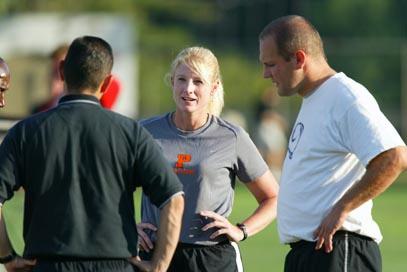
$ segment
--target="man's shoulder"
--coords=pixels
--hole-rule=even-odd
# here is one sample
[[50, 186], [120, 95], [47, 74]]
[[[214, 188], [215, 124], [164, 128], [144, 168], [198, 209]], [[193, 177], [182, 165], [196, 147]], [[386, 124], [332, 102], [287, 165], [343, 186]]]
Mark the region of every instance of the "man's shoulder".
[[124, 126], [129, 127], [129, 126], [133, 127], [134, 126], [138, 126], [136, 120], [132, 118], [113, 111], [106, 109], [102, 108], [100, 113], [104, 120], [106, 121], [110, 121], [110, 123], [116, 125], [120, 126]]
[[332, 89], [333, 91], [338, 96], [334, 96], [344, 99], [350, 99], [353, 101], [357, 100], [355, 99], [363, 98], [367, 96], [371, 96], [370, 92], [367, 89], [367, 88], [360, 83], [353, 79], [347, 76], [343, 73], [339, 73], [334, 79], [334, 85]]
[[23, 119], [16, 123], [16, 127], [39, 126], [37, 125], [45, 120], [52, 116], [55, 111], [55, 108], [53, 108], [48, 110], [36, 113], [33, 114]]
[[327, 87], [330, 91], [326, 93], [329, 95], [330, 99], [326, 100], [326, 103], [331, 105], [332, 111], [339, 111], [341, 112], [346, 111], [350, 108], [355, 106], [376, 107], [377, 103], [375, 99], [368, 89], [364, 86], [358, 82], [347, 76], [343, 73], [338, 73]]

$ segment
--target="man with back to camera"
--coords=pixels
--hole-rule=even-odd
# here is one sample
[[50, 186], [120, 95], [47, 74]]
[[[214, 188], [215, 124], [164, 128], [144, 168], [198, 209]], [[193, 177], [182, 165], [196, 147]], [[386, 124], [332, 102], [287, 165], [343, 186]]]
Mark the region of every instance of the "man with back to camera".
[[1, 58], [0, 59], [0, 107], [4, 107], [5, 105], [5, 92], [9, 89], [10, 79], [10, 73], [9, 68], [6, 62]]
[[[69, 49], [66, 59], [60, 65], [67, 93], [59, 102], [58, 106], [48, 111], [31, 116], [12, 127], [0, 147], [0, 204], [13, 197], [13, 192], [21, 187], [25, 190], [24, 231], [24, 258], [17, 256], [11, 247], [3, 219], [0, 223], [0, 260], [8, 271], [137, 271], [133, 264], [143, 271], [166, 271], [179, 237], [183, 205], [182, 186], [149, 134], [133, 120], [102, 108], [99, 99], [110, 83], [113, 60], [112, 49], [108, 43], [97, 37], [84, 36], [74, 40]], [[136, 257], [138, 236], [135, 223], [133, 193], [139, 185], [161, 210], [158, 251], [151, 262], [142, 262]]]
[[259, 36], [260, 46], [260, 60], [263, 65], [264, 78], [271, 78], [275, 84], [280, 96], [300, 95], [303, 99], [301, 108], [291, 134], [281, 177], [277, 221], [281, 243], [290, 244], [291, 248], [285, 260], [285, 271], [324, 271], [381, 271], [381, 257], [378, 245], [382, 238], [379, 228], [371, 216], [372, 199], [380, 194], [395, 181], [399, 174], [407, 168], [407, 153], [405, 144], [394, 128], [381, 111], [376, 101], [366, 88], [349, 78], [342, 72], [338, 73], [331, 68], [327, 62], [319, 33], [305, 18], [298, 16], [286, 16], [274, 20], [265, 27]]

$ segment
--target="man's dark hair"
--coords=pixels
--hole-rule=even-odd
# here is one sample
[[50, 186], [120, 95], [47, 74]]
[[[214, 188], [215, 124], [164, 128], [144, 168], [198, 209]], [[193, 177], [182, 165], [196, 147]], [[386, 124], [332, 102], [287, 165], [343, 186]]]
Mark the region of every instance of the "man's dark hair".
[[64, 79], [68, 89], [68, 92], [80, 92], [81, 90], [88, 89], [96, 91], [106, 76], [110, 74], [113, 64], [113, 55], [111, 46], [101, 38], [89, 36], [83, 36], [74, 40], [70, 46], [66, 57], [63, 69]]
[[278, 53], [288, 61], [297, 50], [304, 50], [306, 53], [315, 57], [322, 57], [326, 59], [322, 40], [316, 28], [307, 20], [303, 17], [296, 15], [289, 15], [274, 20], [267, 25], [262, 31], [259, 36], [259, 40], [263, 40], [267, 37], [272, 37], [278, 49]]

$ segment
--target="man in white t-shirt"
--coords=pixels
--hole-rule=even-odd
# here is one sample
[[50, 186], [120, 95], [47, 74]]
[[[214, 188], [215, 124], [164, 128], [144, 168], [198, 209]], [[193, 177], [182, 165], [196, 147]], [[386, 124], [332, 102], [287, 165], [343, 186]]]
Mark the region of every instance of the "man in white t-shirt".
[[288, 149], [282, 172], [278, 205], [277, 223], [281, 242], [292, 247], [285, 260], [285, 271], [381, 271], [381, 257], [378, 245], [382, 238], [379, 227], [371, 216], [372, 200], [392, 184], [399, 174], [407, 168], [407, 148], [397, 132], [381, 111], [376, 101], [366, 88], [349, 78], [343, 73], [338, 73], [331, 68], [327, 62], [321, 39], [317, 31], [305, 18], [298, 16], [284, 16], [269, 23], [260, 34], [260, 60], [264, 67], [264, 78], [271, 78], [275, 84], [280, 96], [300, 95], [303, 99], [301, 108], [289, 139]]

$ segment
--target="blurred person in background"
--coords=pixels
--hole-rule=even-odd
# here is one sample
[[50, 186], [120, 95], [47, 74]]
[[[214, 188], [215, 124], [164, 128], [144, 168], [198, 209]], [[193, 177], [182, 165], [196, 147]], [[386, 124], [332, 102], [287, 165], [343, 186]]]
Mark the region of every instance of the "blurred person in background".
[[5, 94], [8, 89], [9, 89], [10, 81], [10, 71], [8, 66], [6, 62], [1, 58], [0, 59], [0, 107], [4, 107], [6, 105], [5, 98]]
[[286, 152], [287, 144], [287, 138], [286, 134], [287, 128], [287, 123], [283, 116], [276, 110], [276, 108], [279, 102], [279, 97], [273, 89], [267, 89], [263, 94], [259, 102], [256, 115], [258, 122], [255, 128], [254, 137], [255, 143], [263, 157], [269, 166], [274, 176], [279, 180], [281, 175], [281, 171]]
[[[59, 73], [59, 68], [60, 62], [64, 60], [66, 56], [69, 46], [66, 44], [61, 44], [53, 50], [53, 51], [50, 55], [51, 60], [50, 81], [50, 90], [48, 99], [44, 102], [37, 106], [31, 111], [34, 113], [42, 112], [57, 106], [59, 99], [65, 94], [64, 89], [64, 83]], [[110, 83], [107, 89], [103, 94], [100, 100], [102, 106], [107, 109], [113, 109], [117, 102], [119, 96], [122, 89], [121, 83], [118, 77], [114, 75], [112, 75]]]
[[228, 110], [223, 110], [221, 114], [221, 118], [226, 121], [233, 124], [241, 127], [242, 129], [247, 130], [247, 121], [245, 115], [240, 111], [233, 109], [226, 109]]
[[280, 96], [291, 96], [297, 94], [303, 98], [302, 105], [289, 139], [288, 150], [284, 163], [280, 184], [277, 218], [279, 235], [282, 243], [290, 244], [291, 248], [285, 260], [285, 272], [299, 271], [382, 271], [381, 256], [378, 244], [382, 239], [380, 229], [372, 217], [372, 200], [386, 190], [407, 167], [407, 150], [405, 144], [395, 129], [381, 111], [374, 98], [365, 87], [348, 77], [342, 72], [337, 72], [328, 65], [320, 35], [313, 25], [303, 17], [294, 15], [278, 18], [267, 25], [259, 35], [260, 49], [260, 61], [263, 65], [263, 77], [273, 80]]
[[[182, 185], [168, 164], [154, 140], [145, 129], [133, 120], [101, 107], [99, 100], [110, 84], [113, 55], [110, 45], [98, 37], [84, 36], [74, 40], [70, 46], [65, 60], [60, 63], [61, 78], [65, 81], [67, 94], [60, 99], [57, 106], [47, 111], [39, 113], [21, 121], [10, 129], [0, 148], [0, 261], [8, 271], [36, 271], [40, 272], [89, 271], [139, 271], [133, 265], [137, 266], [143, 271], [166, 271], [178, 241], [184, 204], [183, 200]], [[144, 192], [155, 205], [160, 208], [160, 228], [154, 256], [150, 262], [140, 261], [137, 257], [138, 246], [133, 194], [137, 187], [142, 187]], [[1, 205], [12, 197], [18, 188], [24, 188], [25, 198], [23, 238], [25, 243], [23, 257], [18, 256], [12, 248], [1, 213]]]
[[[275, 218], [278, 189], [278, 185], [252, 141], [244, 130], [218, 117], [223, 109], [223, 87], [217, 59], [210, 50], [200, 47], [190, 47], [181, 51], [173, 62], [168, 77], [176, 106], [175, 111], [142, 121], [142, 125], [149, 131], [161, 147], [163, 153], [183, 184], [185, 193], [185, 207], [180, 240], [168, 271], [207, 271], [215, 272], [242, 271], [241, 257], [236, 243], [240, 242], [262, 230]], [[143, 194], [142, 199], [142, 222], [138, 225], [142, 258], [148, 259], [151, 252], [156, 250], [156, 231], [161, 228], [158, 210], [152, 205], [149, 197]], [[258, 201], [258, 206], [254, 212], [238, 224], [231, 223], [227, 218], [232, 211], [235, 183], [238, 177]]]
[[45, 111], [56, 106], [57, 106], [59, 100], [64, 94], [64, 83], [61, 77], [59, 72], [59, 68], [60, 62], [64, 60], [66, 56], [69, 47], [68, 44], [61, 44], [53, 50], [50, 55], [51, 63], [50, 75], [49, 96], [46, 101], [34, 107], [31, 113], [36, 113], [40, 112]]

